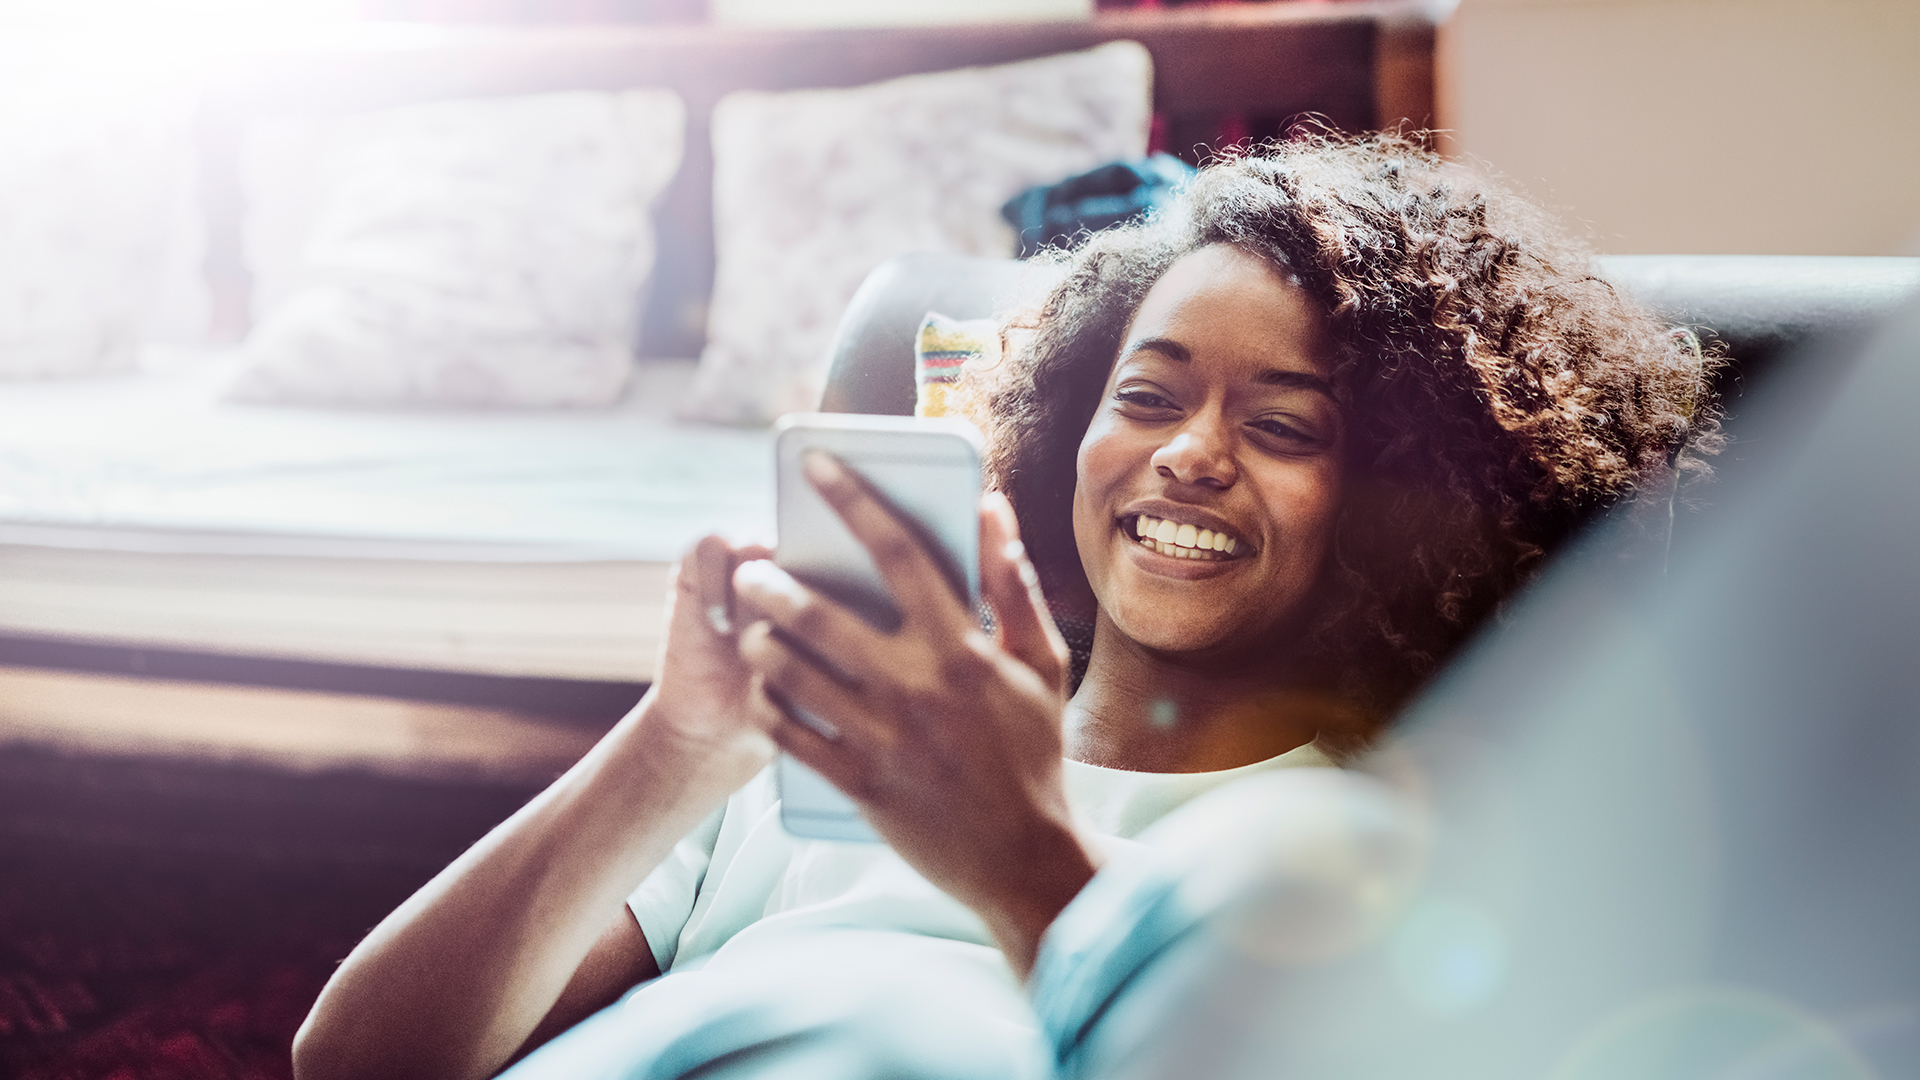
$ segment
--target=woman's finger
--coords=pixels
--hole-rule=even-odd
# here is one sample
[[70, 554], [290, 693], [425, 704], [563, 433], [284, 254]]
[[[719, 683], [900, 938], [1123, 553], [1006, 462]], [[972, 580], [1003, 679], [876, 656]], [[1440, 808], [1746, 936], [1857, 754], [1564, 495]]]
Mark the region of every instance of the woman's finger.
[[992, 491], [983, 497], [981, 510], [982, 592], [994, 613], [997, 636], [1002, 649], [1037, 672], [1048, 686], [1063, 691], [1069, 659], [1068, 650], [1046, 607], [1038, 576], [1018, 538], [1017, 520], [1005, 495]]
[[707, 629], [717, 637], [730, 637], [734, 632], [733, 590], [731, 582], [734, 565], [734, 551], [723, 539], [707, 535], [700, 540], [682, 564], [680, 583], [689, 593]]
[[754, 560], [740, 564], [733, 574], [733, 585], [749, 617], [770, 621], [789, 641], [803, 642], [806, 649], [851, 681], [859, 681], [869, 665], [885, 652], [885, 636], [853, 612], [809, 589], [770, 561]]
[[843, 520], [850, 531], [867, 549], [906, 620], [928, 622], [958, 634], [972, 626], [972, 615], [955, 583], [927, 549], [921, 536], [902, 522], [863, 480], [827, 451], [811, 450], [802, 459], [807, 478]]
[[739, 647], [741, 657], [768, 691], [768, 696], [790, 720], [831, 741], [872, 744], [877, 728], [868, 718], [857, 689], [835, 677], [789, 642], [776, 635], [770, 623], [762, 621], [747, 627], [740, 636]]
[[801, 722], [793, 715], [790, 704], [780, 700], [778, 693], [756, 678], [753, 685], [752, 696], [756, 709], [771, 718], [767, 728], [777, 746], [845, 792], [854, 792], [856, 797], [867, 792], [864, 778], [869, 774], [845, 742], [828, 736]]
[[867, 773], [856, 759], [845, 753], [839, 744], [826, 739], [807, 727], [788, 720], [772, 730], [772, 736], [777, 746], [819, 774], [836, 788], [858, 802], [866, 798], [869, 790]]
[[735, 546], [717, 536], [710, 535], [700, 539], [673, 569], [673, 588], [677, 614], [682, 607], [710, 634], [722, 638], [732, 638], [737, 623], [732, 572], [743, 561], [770, 557], [770, 550], [761, 545]]

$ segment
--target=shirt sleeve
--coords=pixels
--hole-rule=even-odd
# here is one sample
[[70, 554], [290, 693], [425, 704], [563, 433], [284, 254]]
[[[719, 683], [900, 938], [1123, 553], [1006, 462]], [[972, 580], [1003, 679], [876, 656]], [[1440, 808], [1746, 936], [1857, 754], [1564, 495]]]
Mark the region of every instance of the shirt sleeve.
[[627, 903], [646, 939], [661, 972], [669, 971], [673, 962], [681, 934], [689, 919], [710, 866], [726, 810], [725, 806], [715, 811], [674, 847], [664, 862], [647, 876], [628, 898]]

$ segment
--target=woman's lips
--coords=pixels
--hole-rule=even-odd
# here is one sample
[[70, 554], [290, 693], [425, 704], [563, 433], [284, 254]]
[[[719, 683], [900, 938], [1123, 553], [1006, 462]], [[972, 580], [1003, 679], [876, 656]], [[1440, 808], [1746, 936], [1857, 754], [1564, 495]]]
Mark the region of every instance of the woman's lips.
[[1124, 530], [1139, 544], [1166, 556], [1203, 561], [1222, 561], [1235, 558], [1244, 545], [1223, 531], [1201, 528], [1189, 523], [1179, 523], [1145, 514], [1139, 514], [1123, 520]]

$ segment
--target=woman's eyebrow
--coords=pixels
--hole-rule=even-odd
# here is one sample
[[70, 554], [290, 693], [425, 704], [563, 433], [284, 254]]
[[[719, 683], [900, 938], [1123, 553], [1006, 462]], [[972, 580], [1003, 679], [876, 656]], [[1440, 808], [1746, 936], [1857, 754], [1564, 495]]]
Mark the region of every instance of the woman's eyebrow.
[[1315, 391], [1333, 397], [1331, 384], [1323, 378], [1309, 372], [1281, 369], [1265, 369], [1254, 380], [1261, 385]]
[[1153, 351], [1161, 354], [1172, 360], [1182, 363], [1191, 363], [1191, 352], [1187, 347], [1175, 340], [1162, 337], [1150, 337], [1137, 340], [1131, 343], [1126, 350], [1128, 355], [1142, 351]]
[[[1314, 391], [1333, 397], [1332, 386], [1327, 380], [1313, 373], [1287, 369], [1269, 368], [1261, 371], [1254, 379], [1260, 385]], [[1143, 351], [1152, 351], [1178, 363], [1191, 364], [1192, 352], [1177, 340], [1161, 337], [1149, 337], [1132, 342], [1125, 351], [1129, 355]]]

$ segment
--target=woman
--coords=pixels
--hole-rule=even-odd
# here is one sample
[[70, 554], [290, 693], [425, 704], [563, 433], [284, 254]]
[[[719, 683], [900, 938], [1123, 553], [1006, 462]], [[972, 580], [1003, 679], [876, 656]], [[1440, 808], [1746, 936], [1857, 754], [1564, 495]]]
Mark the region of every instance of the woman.
[[[1030, 323], [1034, 331], [984, 397], [998, 490], [982, 507], [982, 586], [996, 629], [984, 632], [910, 535], [831, 458], [810, 459], [809, 476], [875, 555], [907, 617], [886, 635], [799, 585], [754, 551], [703, 540], [678, 569], [657, 684], [581, 763], [410, 899], [357, 947], [322, 994], [295, 1047], [300, 1075], [486, 1076], [662, 971], [670, 971], [526, 1061], [555, 1075], [778, 1070], [819, 1051], [822, 1072], [1009, 1076], [1045, 1069], [1019, 990], [1049, 926], [1119, 842], [1196, 793], [1253, 771], [1320, 764], [1365, 743], [1434, 666], [1583, 519], [1636, 492], [1664, 506], [1687, 456], [1713, 439], [1698, 351], [1588, 274], [1585, 257], [1512, 199], [1396, 138], [1292, 142], [1211, 166], [1159, 221], [1094, 237]], [[795, 841], [781, 832], [766, 764], [784, 748], [854, 796], [889, 848]], [[1088, 614], [1092, 648], [1070, 699], [1067, 651], [1046, 612], [1041, 584], [1057, 606]], [[836, 718], [834, 741], [787, 719], [782, 702]], [[904, 1009], [920, 979], [941, 1011]]]

